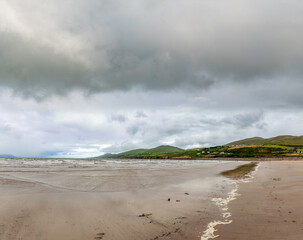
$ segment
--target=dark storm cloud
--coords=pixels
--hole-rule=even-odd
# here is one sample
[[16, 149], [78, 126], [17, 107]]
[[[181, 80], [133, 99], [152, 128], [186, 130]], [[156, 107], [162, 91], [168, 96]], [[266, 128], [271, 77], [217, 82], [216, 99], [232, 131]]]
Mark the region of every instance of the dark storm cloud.
[[303, 2], [299, 0], [147, 0], [67, 0], [63, 1], [19, 0], [0, 0], [0, 152], [21, 156], [41, 156], [74, 157], [95, 156], [105, 152], [118, 152], [142, 147], [147, 148], [163, 144], [170, 144], [185, 148], [219, 145], [242, 138], [255, 136], [270, 137], [283, 134], [302, 135], [303, 73]]
[[303, 1], [270, 1], [250, 1], [246, 0], [220, 1], [154, 1], [150, 0], [138, 1], [67, 1], [63, 4], [56, 0], [46, 9], [41, 1], [29, 1], [26, 5], [20, 1], [3, 1], [0, 12], [3, 24], [0, 25], [0, 84], [28, 96], [33, 96], [39, 99], [52, 94], [64, 94], [73, 90], [80, 90], [86, 93], [120, 90], [127, 90], [137, 87], [149, 90], [165, 90], [175, 88], [205, 89], [217, 82], [228, 81], [244, 82], [261, 79], [274, 79], [282, 75], [295, 85], [302, 76], [303, 56], [303, 26]]
[[[68, 89], [72, 90], [78, 87], [85, 89], [86, 88], [86, 84], [85, 80], [89, 80], [90, 73], [80, 64], [72, 61], [61, 55], [57, 55], [47, 47], [37, 46], [23, 39], [18, 34], [10, 33], [0, 33], [0, 83], [3, 86], [7, 86], [16, 91], [21, 91], [26, 96], [33, 96], [38, 99], [43, 98], [53, 93], [65, 94]], [[91, 83], [87, 82], [88, 85], [95, 86], [91, 80]]]

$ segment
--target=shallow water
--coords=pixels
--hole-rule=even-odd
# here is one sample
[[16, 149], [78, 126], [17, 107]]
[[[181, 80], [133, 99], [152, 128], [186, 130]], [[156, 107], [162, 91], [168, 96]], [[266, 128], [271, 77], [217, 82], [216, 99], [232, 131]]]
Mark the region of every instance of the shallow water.
[[[80, 191], [128, 191], [134, 189], [150, 188], [155, 186], [178, 185], [180, 186], [185, 185], [189, 188], [205, 188], [214, 181], [218, 181], [217, 177], [220, 171], [232, 168], [242, 162], [213, 161], [197, 160], [130, 160], [126, 159], [118, 160], [94, 160], [72, 159], [0, 159], [0, 178], [17, 181], [21, 184], [30, 183], [59, 190]], [[24, 190], [30, 190], [31, 186], [27, 185]]]
[[[29, 231], [14, 225], [14, 220], [10, 220], [13, 214], [7, 213], [7, 209], [14, 211], [28, 211], [28, 220], [24, 220], [24, 227], [30, 221], [38, 223], [42, 221], [49, 221], [50, 215], [43, 215], [47, 207], [58, 213], [52, 216], [53, 221], [58, 221], [63, 218], [58, 216], [62, 213], [68, 222], [58, 226], [44, 225], [42, 234], [50, 239], [56, 239], [52, 237], [59, 229], [66, 234], [66, 230], [76, 226], [83, 228], [81, 234], [90, 234], [90, 229], [95, 223], [93, 217], [96, 211], [106, 213], [110, 210], [110, 221], [102, 215], [98, 216], [98, 220], [103, 221], [108, 230], [109, 239], [134, 239], [138, 232], [143, 235], [153, 235], [155, 231], [167, 231], [164, 227], [153, 225], [144, 226], [138, 223], [137, 214], [144, 212], [152, 212], [155, 221], [164, 221], [171, 231], [175, 231], [174, 219], [185, 216], [190, 218], [200, 214], [205, 217], [206, 212], [211, 219], [211, 207], [213, 198], [223, 198], [230, 190], [229, 180], [221, 176], [219, 172], [232, 169], [244, 163], [242, 162], [194, 160], [94, 160], [72, 159], [0, 159], [0, 187], [3, 215], [0, 219], [4, 223], [10, 221], [22, 237]], [[121, 234], [114, 227], [116, 222], [120, 222]], [[85, 223], [81, 222], [83, 211], [87, 214]], [[126, 237], [121, 232], [132, 229]], [[41, 210], [35, 208], [36, 204], [42, 205]], [[41, 228], [36, 228], [31, 232], [40, 232]], [[172, 198], [169, 205], [167, 198]], [[205, 228], [201, 225], [201, 233]], [[65, 209], [72, 209], [65, 213]], [[198, 213], [201, 209], [205, 212]], [[124, 222], [124, 216], [128, 223]], [[181, 200], [177, 204], [176, 200]], [[74, 239], [78, 239], [76, 234]], [[6, 236], [7, 232], [2, 235]]]
[[52, 166], [63, 167], [61, 166], [70, 167], [92, 167], [94, 166], [108, 168], [142, 168], [147, 167], [156, 168], [160, 168], [172, 166], [188, 166], [192, 167], [194, 165], [212, 165], [220, 163], [227, 163], [231, 161], [201, 160], [166, 160], [158, 159], [160, 160], [148, 159], [64, 159], [42, 158], [0, 158], [0, 168], [7, 167], [48, 167]]

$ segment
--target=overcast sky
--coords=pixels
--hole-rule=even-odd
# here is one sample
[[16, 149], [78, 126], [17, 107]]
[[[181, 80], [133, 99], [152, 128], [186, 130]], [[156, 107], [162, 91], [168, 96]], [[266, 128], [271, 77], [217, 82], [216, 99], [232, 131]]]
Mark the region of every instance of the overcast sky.
[[140, 147], [153, 147], [163, 144], [169, 144], [184, 148], [219, 145], [235, 140], [253, 136], [270, 137], [283, 134], [303, 135], [303, 0], [102, 0], [54, 0], [50, 1], [32, 0], [0, 0], [0, 154], [12, 154], [16, 156], [61, 157], [83, 157], [96, 156], [106, 152], [118, 152]]

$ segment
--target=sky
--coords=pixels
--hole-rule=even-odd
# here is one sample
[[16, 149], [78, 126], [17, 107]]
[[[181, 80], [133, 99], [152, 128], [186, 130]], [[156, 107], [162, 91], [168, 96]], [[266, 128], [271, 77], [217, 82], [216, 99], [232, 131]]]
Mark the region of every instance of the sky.
[[11, 154], [24, 157], [90, 157], [109, 152], [115, 153], [137, 148], [147, 148], [168, 144], [184, 148], [205, 147], [225, 144], [232, 141], [254, 136], [269, 137], [280, 135], [303, 135], [303, 1], [299, 0], [98, 0], [54, 0], [50, 1], [30, 0], [0, 0], [0, 154]]

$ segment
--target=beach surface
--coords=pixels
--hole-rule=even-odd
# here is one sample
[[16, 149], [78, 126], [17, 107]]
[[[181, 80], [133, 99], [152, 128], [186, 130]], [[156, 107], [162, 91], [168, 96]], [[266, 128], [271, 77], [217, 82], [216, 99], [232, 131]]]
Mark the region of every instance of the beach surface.
[[215, 238], [225, 240], [249, 239], [297, 240], [303, 237], [303, 211], [302, 207], [303, 193], [303, 161], [289, 161], [259, 162], [256, 170], [244, 179], [231, 179], [220, 175], [222, 171], [230, 170], [247, 163], [239, 161], [156, 160], [122, 160], [114, 161], [54, 160], [0, 159], [0, 240], [81, 240], [86, 239], [139, 240], [174, 239], [207, 240]]
[[272, 240], [294, 240], [303, 239], [303, 210], [302, 206], [303, 200], [303, 161], [277, 161], [273, 162], [261, 162], [251, 182], [245, 183], [239, 183], [239, 186], [237, 199], [229, 203], [229, 209], [232, 214], [232, 224], [218, 225], [216, 233], [219, 237], [216, 239], [229, 240], [253, 240], [257, 239]]
[[215, 218], [221, 218], [220, 209], [212, 202], [213, 198], [220, 197], [224, 198], [232, 188], [229, 180], [220, 175], [221, 171], [232, 169], [244, 163], [242, 162], [204, 161], [136, 160], [115, 161], [111, 160], [105, 161], [25, 159], [1, 159], [0, 168], [0, 240], [69, 240], [110, 239], [114, 240], [155, 239], [200, 239], [208, 224]]

